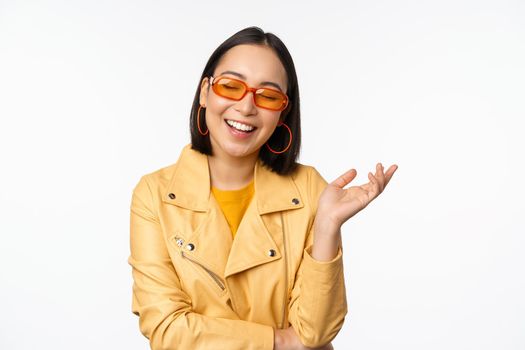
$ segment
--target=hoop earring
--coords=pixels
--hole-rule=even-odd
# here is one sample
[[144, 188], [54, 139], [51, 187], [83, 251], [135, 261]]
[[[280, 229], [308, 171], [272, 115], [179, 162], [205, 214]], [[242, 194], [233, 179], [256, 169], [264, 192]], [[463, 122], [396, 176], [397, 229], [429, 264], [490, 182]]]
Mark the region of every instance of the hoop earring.
[[278, 126], [280, 126], [284, 125], [287, 129], [290, 136], [289, 139], [290, 139], [288, 144], [286, 148], [284, 150], [280, 151], [276, 151], [271, 148], [267, 141], [266, 144], [267, 148], [273, 153], [275, 154], [279, 154], [283, 153], [287, 151], [291, 145], [293, 136], [290, 128], [283, 122], [279, 123]]
[[200, 125], [200, 110], [201, 110], [203, 106], [201, 105], [200, 104], [197, 114], [197, 125], [199, 133], [204, 136], [208, 134], [209, 130], [205, 130], [207, 131], [204, 133], [202, 131]]

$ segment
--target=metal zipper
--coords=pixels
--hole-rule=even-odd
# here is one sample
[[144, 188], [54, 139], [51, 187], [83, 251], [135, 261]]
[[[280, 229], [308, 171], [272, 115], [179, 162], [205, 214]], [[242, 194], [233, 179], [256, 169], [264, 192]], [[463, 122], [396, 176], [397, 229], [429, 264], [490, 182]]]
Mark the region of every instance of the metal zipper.
[[281, 327], [283, 330], [285, 326], [286, 308], [287, 310], [288, 298], [288, 292], [289, 294], [288, 287], [288, 256], [286, 250], [286, 239], [284, 222], [283, 218], [283, 214], [281, 211], [281, 223], [283, 234], [283, 246], [285, 270], [285, 279], [284, 298], [282, 316], [282, 320]]
[[222, 291], [226, 290], [225, 289], [225, 287], [221, 280], [219, 276], [218, 276], [213, 272], [200, 263], [195, 260], [184, 254], [184, 251], [181, 251], [181, 255], [185, 258], [195, 263], [203, 268], [212, 278]]

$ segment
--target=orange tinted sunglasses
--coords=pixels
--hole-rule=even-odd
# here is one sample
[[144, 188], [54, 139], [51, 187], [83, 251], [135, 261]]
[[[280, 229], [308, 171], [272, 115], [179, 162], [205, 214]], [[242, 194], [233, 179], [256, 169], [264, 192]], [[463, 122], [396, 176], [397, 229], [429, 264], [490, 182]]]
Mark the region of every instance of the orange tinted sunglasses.
[[249, 87], [246, 83], [240, 80], [228, 77], [216, 77], [210, 76], [210, 83], [214, 92], [220, 96], [232, 100], [238, 101], [244, 98], [244, 97], [249, 91], [253, 92], [253, 100], [255, 105], [262, 108], [275, 111], [282, 111], [288, 106], [288, 99], [287, 95], [277, 90], [264, 87], [258, 88]]

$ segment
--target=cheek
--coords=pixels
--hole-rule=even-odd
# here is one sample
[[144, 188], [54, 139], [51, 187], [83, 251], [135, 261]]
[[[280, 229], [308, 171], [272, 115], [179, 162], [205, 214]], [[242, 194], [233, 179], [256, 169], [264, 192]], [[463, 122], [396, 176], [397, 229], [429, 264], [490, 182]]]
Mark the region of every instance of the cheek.
[[280, 113], [281, 112], [277, 112], [265, 111], [263, 116], [262, 116], [264, 119], [264, 123], [267, 128], [272, 130], [272, 133], [275, 128], [276, 128], [279, 121]]
[[229, 100], [215, 95], [210, 95], [208, 106], [215, 114], [220, 114], [222, 113], [233, 105], [234, 101]]

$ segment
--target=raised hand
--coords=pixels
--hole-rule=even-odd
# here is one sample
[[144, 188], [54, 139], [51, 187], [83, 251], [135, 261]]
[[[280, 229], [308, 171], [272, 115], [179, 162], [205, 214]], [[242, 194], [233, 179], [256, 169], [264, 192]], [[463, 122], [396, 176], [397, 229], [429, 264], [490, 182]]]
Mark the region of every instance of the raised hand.
[[391, 165], [385, 173], [381, 163], [377, 163], [375, 174], [368, 173], [369, 182], [365, 184], [356, 186], [352, 186], [346, 189], [343, 188], [356, 177], [357, 173], [356, 169], [350, 169], [328, 185], [322, 193], [319, 199], [319, 204], [317, 214], [325, 220], [329, 220], [335, 227], [339, 227], [350, 218], [364, 208], [383, 191], [397, 169], [397, 165]]

